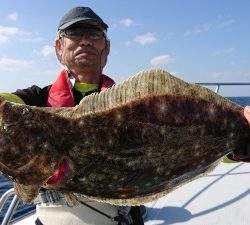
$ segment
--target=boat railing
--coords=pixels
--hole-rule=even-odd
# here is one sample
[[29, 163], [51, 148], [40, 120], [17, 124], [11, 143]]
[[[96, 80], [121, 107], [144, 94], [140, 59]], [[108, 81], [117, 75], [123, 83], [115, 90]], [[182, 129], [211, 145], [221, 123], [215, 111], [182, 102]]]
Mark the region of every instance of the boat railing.
[[200, 83], [196, 83], [196, 84], [204, 86], [215, 86], [215, 90], [214, 91], [215, 93], [219, 93], [220, 87], [223, 86], [243, 86], [250, 85], [250, 83], [244, 83], [236, 82], [232, 83], [222, 82], [207, 82], [209, 83], [203, 82], [198, 82]]
[[13, 196], [14, 196], [11, 202], [5, 215], [1, 224], [2, 225], [8, 225], [12, 219], [12, 218], [17, 206], [18, 206], [20, 200], [19, 199], [17, 196], [16, 194], [15, 196], [14, 188], [11, 188], [2, 195], [0, 201], [0, 212], [1, 212], [4, 206], [9, 199]]

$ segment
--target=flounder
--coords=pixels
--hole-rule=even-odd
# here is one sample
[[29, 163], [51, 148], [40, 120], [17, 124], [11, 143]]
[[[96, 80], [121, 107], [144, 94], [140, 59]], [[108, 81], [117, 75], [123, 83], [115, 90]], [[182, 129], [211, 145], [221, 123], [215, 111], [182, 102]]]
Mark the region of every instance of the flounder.
[[203, 87], [185, 82], [160, 69], [151, 69], [139, 73], [121, 84], [114, 86], [105, 92], [91, 95], [84, 98], [75, 108], [57, 108], [35, 107], [11, 103], [1, 99], [0, 104], [0, 171], [5, 175], [13, 180], [16, 193], [24, 203], [31, 203], [38, 193], [41, 187], [67, 192], [80, 193], [95, 200], [120, 205], [138, 205], [158, 198], [174, 190], [178, 187], [206, 173], [215, 167], [222, 157], [234, 150], [242, 148], [249, 143], [249, 125], [243, 115], [243, 108]]

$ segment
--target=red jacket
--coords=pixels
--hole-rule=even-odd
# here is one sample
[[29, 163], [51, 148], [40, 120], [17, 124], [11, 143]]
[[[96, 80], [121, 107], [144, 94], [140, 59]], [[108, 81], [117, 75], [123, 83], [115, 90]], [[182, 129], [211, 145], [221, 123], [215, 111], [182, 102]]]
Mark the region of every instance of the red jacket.
[[[75, 106], [74, 97], [72, 89], [72, 86], [69, 79], [68, 74], [66, 70], [62, 70], [54, 84], [53, 83], [51, 87], [48, 94], [47, 105], [49, 107], [71, 107]], [[108, 88], [115, 84], [115, 82], [109, 77], [103, 74], [102, 73], [100, 91], [104, 91]]]

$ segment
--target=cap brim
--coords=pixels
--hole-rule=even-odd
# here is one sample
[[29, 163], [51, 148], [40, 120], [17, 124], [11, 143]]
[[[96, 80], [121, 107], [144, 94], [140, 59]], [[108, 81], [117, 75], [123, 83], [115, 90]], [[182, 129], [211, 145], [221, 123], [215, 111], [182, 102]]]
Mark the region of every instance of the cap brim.
[[69, 27], [74, 24], [79, 22], [93, 25], [98, 27], [102, 29], [103, 30], [107, 30], [108, 26], [105, 24], [103, 24], [98, 21], [91, 18], [87, 19], [89, 18], [76, 18], [76, 19], [66, 23], [62, 25], [57, 29], [59, 30], [63, 30]]

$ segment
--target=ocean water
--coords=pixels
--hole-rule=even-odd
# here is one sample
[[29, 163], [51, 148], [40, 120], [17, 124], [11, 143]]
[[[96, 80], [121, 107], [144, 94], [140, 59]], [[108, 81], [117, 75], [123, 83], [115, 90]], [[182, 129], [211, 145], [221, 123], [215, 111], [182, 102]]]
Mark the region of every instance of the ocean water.
[[[34, 204], [30, 205], [23, 205], [21, 202], [18, 206], [16, 211], [14, 215], [14, 218], [17, 218], [31, 211], [31, 210], [35, 210], [35, 206]], [[0, 197], [1, 197], [3, 193], [13, 187], [12, 182], [1, 176], [0, 177]], [[228, 97], [230, 100], [242, 106], [250, 105], [250, 97]], [[5, 206], [0, 214], [0, 223], [1, 223], [9, 205], [11, 201], [11, 199], [9, 199], [9, 200]]]

